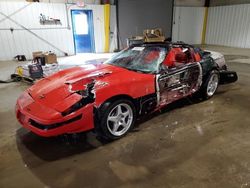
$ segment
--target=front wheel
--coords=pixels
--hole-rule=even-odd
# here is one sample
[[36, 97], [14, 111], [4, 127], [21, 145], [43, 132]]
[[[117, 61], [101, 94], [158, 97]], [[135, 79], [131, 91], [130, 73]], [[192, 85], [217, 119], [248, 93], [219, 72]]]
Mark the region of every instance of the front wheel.
[[209, 75], [204, 84], [202, 88], [202, 95], [204, 99], [208, 99], [212, 97], [215, 93], [218, 87], [219, 83], [219, 72], [216, 70], [212, 70]]
[[100, 137], [110, 140], [115, 140], [120, 138], [126, 135], [129, 131], [129, 130], [133, 128], [135, 121], [136, 117], [136, 113], [134, 105], [130, 100], [125, 99], [121, 99], [116, 101], [111, 102], [107, 102], [101, 107], [100, 112], [100, 116], [98, 124], [99, 131], [98, 132]]

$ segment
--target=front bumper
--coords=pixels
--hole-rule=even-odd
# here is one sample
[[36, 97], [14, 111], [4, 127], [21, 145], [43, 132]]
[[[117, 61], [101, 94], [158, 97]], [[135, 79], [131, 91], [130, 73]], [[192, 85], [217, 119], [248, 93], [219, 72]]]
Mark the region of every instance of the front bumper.
[[232, 83], [237, 81], [238, 79], [237, 73], [234, 71], [220, 71], [220, 84], [227, 84]]
[[93, 111], [93, 105], [90, 104], [82, 108], [68, 116], [58, 119], [49, 121], [47, 120], [43, 120], [39, 119], [30, 113], [22, 109], [18, 103], [16, 105], [16, 116], [21, 125], [25, 128], [33, 132], [38, 135], [45, 137], [58, 136], [58, 135], [76, 133], [82, 132], [90, 130], [94, 128]]

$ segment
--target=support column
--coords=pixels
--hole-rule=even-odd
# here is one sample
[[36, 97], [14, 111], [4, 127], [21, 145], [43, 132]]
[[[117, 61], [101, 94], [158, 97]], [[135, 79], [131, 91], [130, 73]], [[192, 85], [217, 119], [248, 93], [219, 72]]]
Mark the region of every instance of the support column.
[[104, 52], [107, 53], [109, 52], [110, 46], [110, 4], [105, 4], [104, 7], [104, 19], [105, 35], [105, 41]]
[[206, 36], [207, 26], [208, 12], [209, 7], [210, 3], [210, 0], [206, 0], [205, 3], [205, 8], [204, 17], [203, 26], [202, 35], [201, 44], [205, 44], [206, 40]]

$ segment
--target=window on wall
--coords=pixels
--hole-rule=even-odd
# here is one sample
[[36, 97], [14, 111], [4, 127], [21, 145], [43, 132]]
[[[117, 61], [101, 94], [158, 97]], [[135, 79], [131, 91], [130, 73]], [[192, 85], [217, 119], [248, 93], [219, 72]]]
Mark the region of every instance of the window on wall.
[[89, 31], [88, 18], [86, 14], [85, 13], [81, 14], [75, 15], [75, 31], [77, 35], [87, 35]]

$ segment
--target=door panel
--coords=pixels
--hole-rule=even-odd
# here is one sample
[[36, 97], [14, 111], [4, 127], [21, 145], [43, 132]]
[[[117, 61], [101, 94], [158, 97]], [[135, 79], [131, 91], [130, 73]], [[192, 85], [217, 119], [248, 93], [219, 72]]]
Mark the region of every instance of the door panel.
[[73, 31], [75, 47], [75, 52], [78, 53], [89, 53], [94, 52], [94, 46], [93, 27], [93, 15], [92, 10], [72, 10], [71, 13], [72, 17]]
[[159, 104], [161, 105], [165, 105], [170, 103], [174, 101], [189, 95], [197, 91], [201, 83], [202, 70], [201, 67], [200, 63], [189, 63], [191, 64], [187, 64], [180, 68], [169, 69], [168, 72], [165, 73], [159, 76], [158, 83], [159, 84], [160, 100]]

